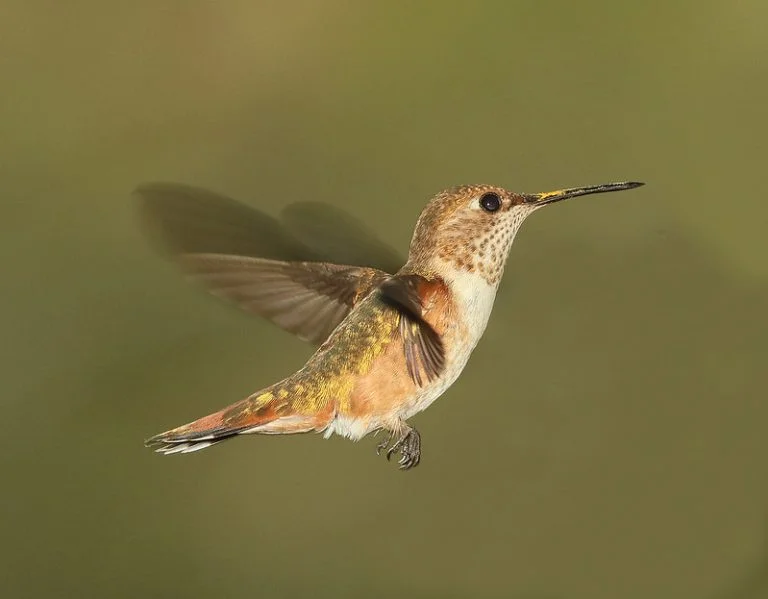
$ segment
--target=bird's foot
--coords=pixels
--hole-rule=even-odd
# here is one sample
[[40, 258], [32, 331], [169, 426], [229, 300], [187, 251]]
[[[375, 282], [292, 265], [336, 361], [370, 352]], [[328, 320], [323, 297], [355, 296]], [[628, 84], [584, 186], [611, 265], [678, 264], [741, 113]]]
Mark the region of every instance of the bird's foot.
[[377, 456], [386, 448], [386, 457], [389, 461], [394, 453], [400, 453], [400, 458], [398, 462], [400, 469], [407, 470], [418, 465], [420, 461], [421, 445], [420, 435], [415, 428], [407, 427], [393, 444], [389, 446], [395, 434], [391, 432], [386, 439], [377, 445]]

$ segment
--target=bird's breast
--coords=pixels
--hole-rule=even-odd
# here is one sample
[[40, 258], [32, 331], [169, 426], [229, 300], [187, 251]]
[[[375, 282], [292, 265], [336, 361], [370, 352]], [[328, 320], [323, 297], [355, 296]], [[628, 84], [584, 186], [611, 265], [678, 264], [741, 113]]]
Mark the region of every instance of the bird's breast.
[[441, 334], [446, 354], [446, 366], [440, 377], [416, 391], [411, 401], [407, 402], [402, 418], [407, 418], [425, 409], [446, 391], [457, 379], [465, 367], [473, 351], [484, 332], [493, 307], [497, 286], [488, 282], [476, 273], [451, 268], [443, 273], [444, 288], [441, 294], [444, 299], [436, 305], [434, 313], [426, 317]]
[[405, 419], [425, 409], [448, 389], [460, 375], [485, 328], [495, 295], [495, 287], [490, 287], [482, 278], [478, 277], [474, 280], [454, 279], [450, 283], [441, 278], [432, 283], [423, 291], [423, 318], [440, 334], [445, 354], [445, 367], [438, 377], [419, 385], [408, 376], [403, 340], [397, 337], [377, 359], [368, 373], [357, 380], [353, 394], [353, 405], [359, 415], [387, 419]]
[[[409, 375], [405, 355], [404, 341], [395, 331], [394, 325], [399, 316], [381, 307], [373, 297], [368, 299], [329, 340], [335, 342], [334, 354], [341, 344], [346, 347], [346, 359], [360, 363], [352, 369], [355, 373], [347, 396], [338, 403], [337, 420], [332, 432], [358, 438], [375, 429], [407, 418], [425, 409], [449, 388], [462, 372], [486, 325], [495, 294], [495, 287], [491, 288], [483, 279], [468, 280], [460, 277], [451, 280], [437, 279], [423, 290], [423, 319], [440, 335], [445, 353], [445, 367], [435, 379], [416, 384]], [[378, 349], [364, 361], [359, 355], [360, 345], [374, 343]]]

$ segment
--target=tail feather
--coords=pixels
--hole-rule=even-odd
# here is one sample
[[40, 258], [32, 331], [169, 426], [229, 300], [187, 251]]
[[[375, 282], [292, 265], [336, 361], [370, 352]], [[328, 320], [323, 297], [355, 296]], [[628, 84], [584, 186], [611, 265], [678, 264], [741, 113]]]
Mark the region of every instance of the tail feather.
[[214, 430], [205, 429], [195, 432], [193, 428], [201, 421], [196, 421], [181, 427], [153, 436], [145, 441], [145, 446], [154, 449], [155, 452], [167, 455], [178, 453], [191, 453], [212, 446], [242, 433], [242, 430], [221, 428]]
[[169, 442], [157, 445], [151, 445], [149, 440], [147, 443], [148, 446], [154, 448], [155, 452], [167, 455], [178, 453], [191, 453], [211, 446], [224, 440], [224, 439], [213, 441], [187, 442]]
[[224, 409], [187, 424], [156, 435], [146, 440], [145, 445], [162, 454], [191, 453], [214, 445], [238, 435], [255, 433], [268, 434], [291, 434], [325, 430], [330, 418], [330, 410], [323, 410], [319, 413], [298, 413], [292, 409], [290, 402], [277, 399], [273, 390], [265, 390], [257, 393]]

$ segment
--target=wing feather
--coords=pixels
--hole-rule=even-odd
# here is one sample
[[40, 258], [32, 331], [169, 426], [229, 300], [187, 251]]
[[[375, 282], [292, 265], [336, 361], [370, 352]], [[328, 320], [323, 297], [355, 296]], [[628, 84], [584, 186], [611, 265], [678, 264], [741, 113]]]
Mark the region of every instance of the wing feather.
[[346, 316], [355, 304], [389, 276], [385, 273], [371, 268], [308, 262], [285, 262], [241, 256], [210, 254], [187, 254], [179, 257], [180, 264], [190, 278], [206, 287], [212, 294], [231, 301], [246, 311], [262, 316], [303, 339], [317, 344], [321, 343]]
[[142, 219], [151, 238], [167, 249], [189, 275], [215, 295], [232, 301], [244, 310], [267, 318], [274, 323], [306, 340], [321, 343], [345, 317], [356, 303], [387, 278], [386, 270], [395, 271], [402, 262], [397, 253], [380, 241], [364, 224], [337, 208], [316, 202], [302, 202], [285, 207], [280, 219], [212, 191], [174, 183], [146, 183], [135, 191]]
[[423, 317], [421, 295], [422, 285], [429, 282], [421, 275], [396, 275], [381, 283], [379, 288], [383, 299], [400, 312], [400, 320], [398, 330], [403, 340], [406, 365], [411, 378], [418, 387], [423, 386], [422, 372], [427, 382], [434, 380], [442, 373], [445, 363], [445, 353], [441, 337]]

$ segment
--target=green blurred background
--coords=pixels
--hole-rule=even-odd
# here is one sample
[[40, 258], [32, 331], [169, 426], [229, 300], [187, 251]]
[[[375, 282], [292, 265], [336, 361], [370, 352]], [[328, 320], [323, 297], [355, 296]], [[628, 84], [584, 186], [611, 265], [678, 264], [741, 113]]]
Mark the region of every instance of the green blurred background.
[[[210, 1], [57, 2], [6, 0], [0, 4], [0, 170], [2, 189], [0, 250], [7, 257], [0, 314], [3, 421], [0, 500], [0, 594], [4, 597], [509, 597], [517, 599], [768, 598], [767, 396], [768, 206], [764, 182], [768, 88], [768, 4], [761, 0], [725, 2], [302, 2]], [[534, 215], [519, 234], [488, 330], [462, 378], [437, 404], [414, 420], [425, 440], [423, 466], [405, 474], [375, 455], [370, 438], [358, 444], [313, 436], [241, 439], [192, 456], [163, 458], [142, 447], [143, 438], [223, 406], [293, 371], [313, 348], [192, 288], [143, 239], [129, 194], [139, 182], [161, 179], [209, 187], [271, 212], [299, 199], [327, 201], [372, 224], [381, 237], [404, 251], [420, 209], [432, 194], [453, 184], [488, 182], [527, 192], [631, 178], [649, 182], [641, 191], [575, 200]]]

